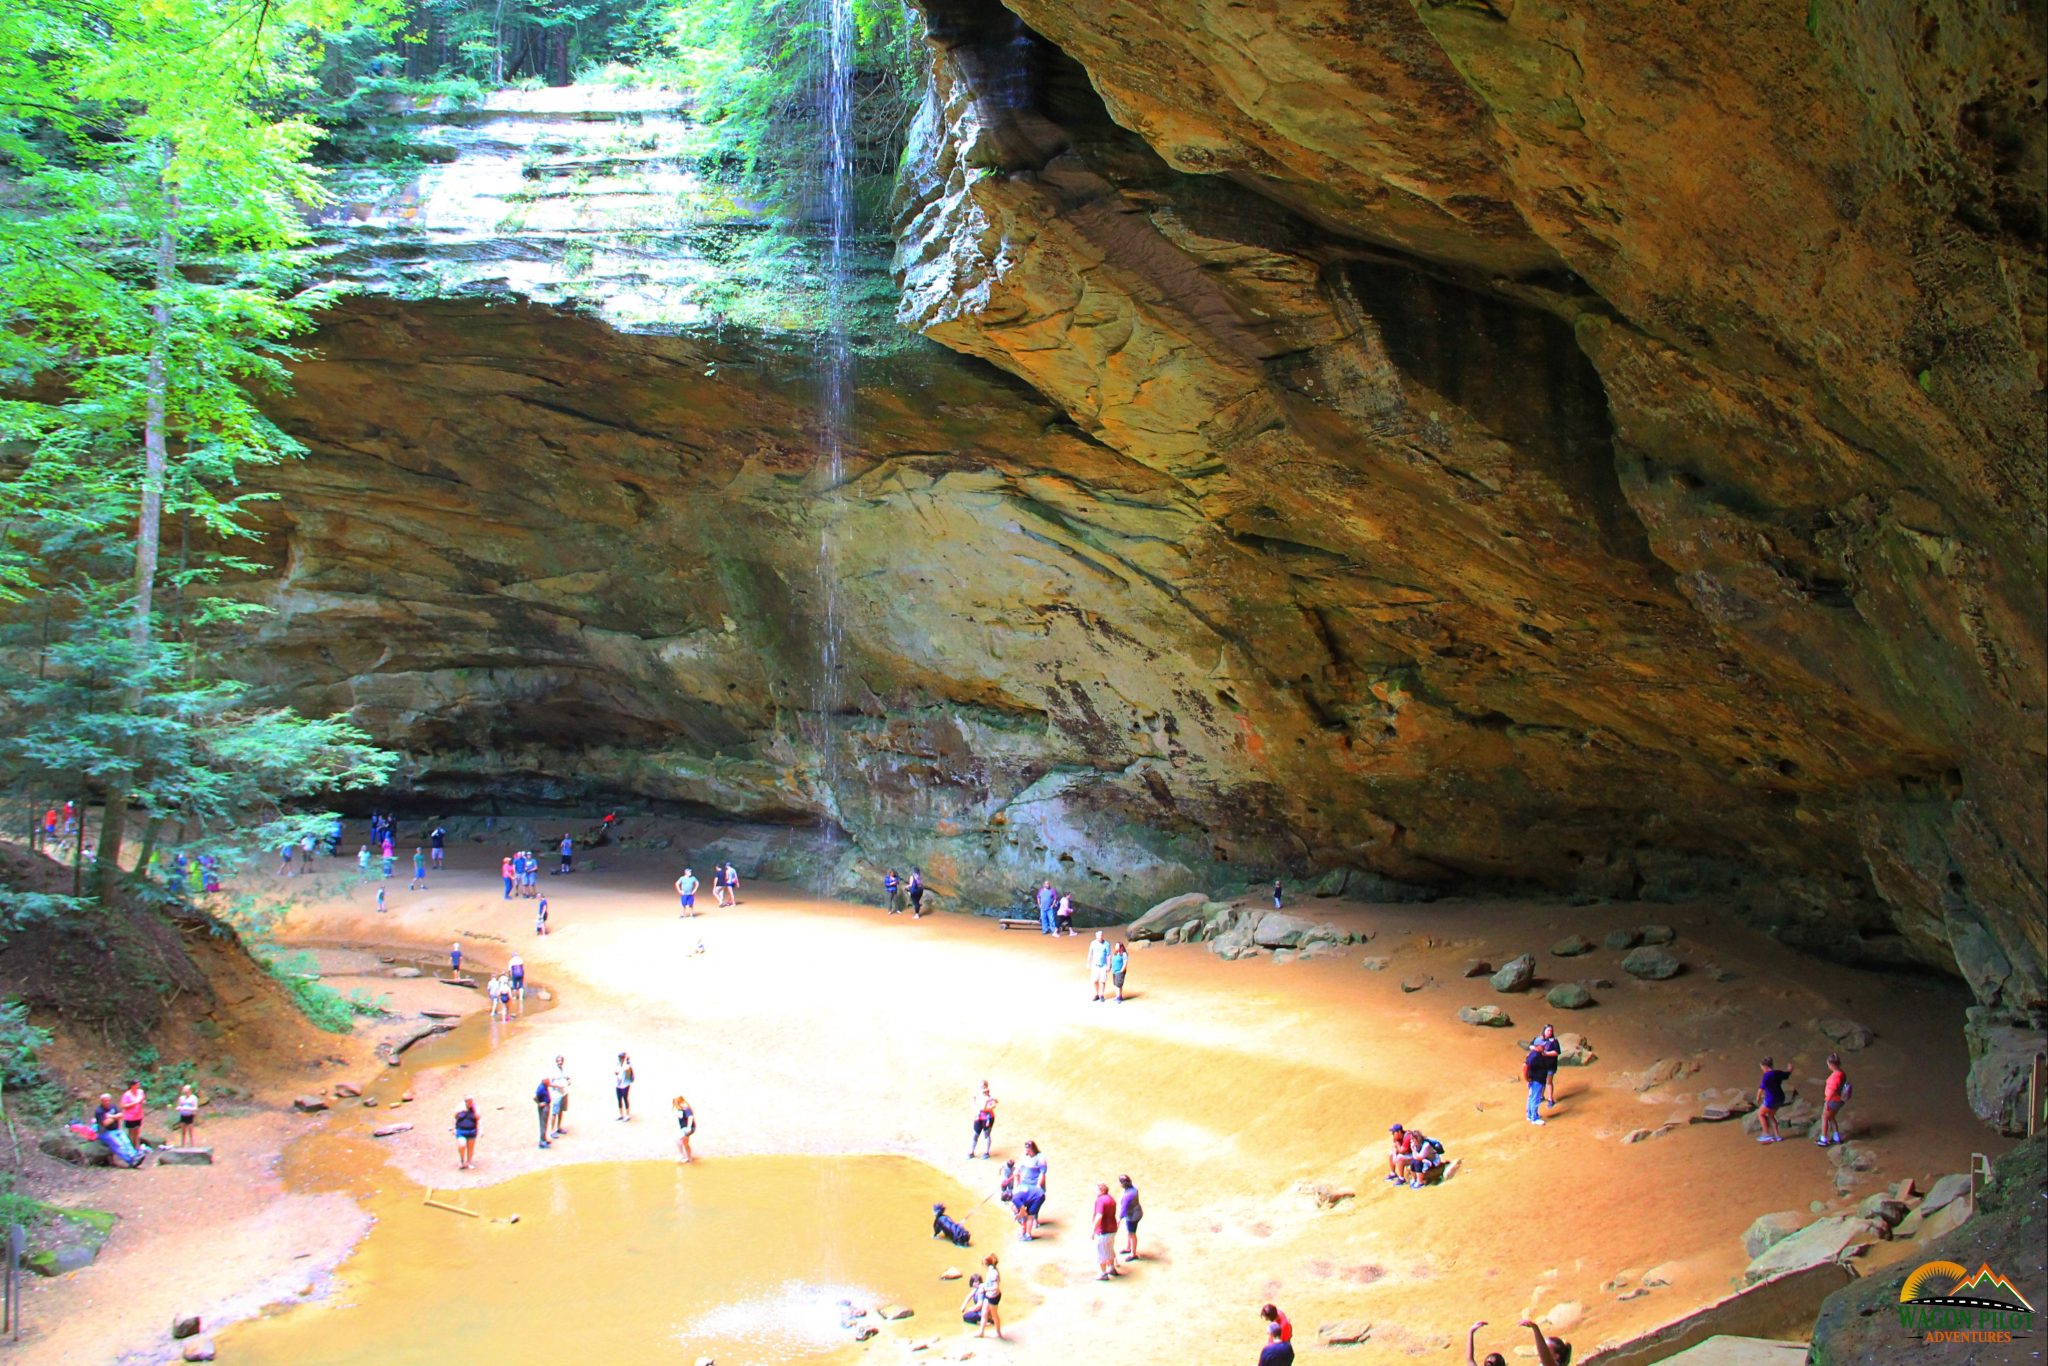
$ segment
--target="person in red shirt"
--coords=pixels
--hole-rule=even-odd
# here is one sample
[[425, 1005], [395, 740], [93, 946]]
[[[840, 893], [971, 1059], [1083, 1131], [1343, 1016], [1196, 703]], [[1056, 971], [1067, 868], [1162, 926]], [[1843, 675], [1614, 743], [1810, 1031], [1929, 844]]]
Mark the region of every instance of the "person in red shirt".
[[1099, 1269], [1098, 1280], [1105, 1281], [1120, 1274], [1115, 1267], [1114, 1238], [1116, 1227], [1116, 1199], [1110, 1195], [1107, 1184], [1099, 1183], [1095, 1200], [1092, 1226], [1095, 1242], [1095, 1250]]
[[1849, 1099], [1852, 1089], [1844, 1071], [1839, 1055], [1830, 1053], [1826, 1059], [1829, 1075], [1825, 1084], [1823, 1114], [1817, 1144], [1822, 1147], [1841, 1144], [1843, 1140], [1839, 1127], [1839, 1112]]
[[1405, 1182], [1408, 1176], [1405, 1159], [1414, 1150], [1411, 1135], [1398, 1123], [1391, 1126], [1392, 1143], [1388, 1161], [1389, 1173], [1385, 1180], [1398, 1184]]
[[139, 1081], [131, 1079], [120, 1099], [120, 1118], [129, 1140], [139, 1154], [142, 1150], [140, 1135], [146, 1113], [146, 1093]]
[[1280, 1341], [1290, 1343], [1292, 1339], [1292, 1325], [1287, 1315], [1271, 1302], [1262, 1306], [1261, 1313], [1262, 1318], [1279, 1329], [1278, 1337]]

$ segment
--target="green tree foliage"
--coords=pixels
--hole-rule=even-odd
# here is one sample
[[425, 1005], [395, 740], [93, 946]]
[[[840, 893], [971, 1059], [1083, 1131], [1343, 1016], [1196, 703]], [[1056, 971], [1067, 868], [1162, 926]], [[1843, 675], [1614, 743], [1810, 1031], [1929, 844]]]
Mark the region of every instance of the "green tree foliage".
[[[17, 788], [103, 798], [96, 888], [104, 900], [120, 875], [131, 806], [148, 818], [143, 867], [164, 820], [219, 835], [273, 824], [280, 800], [371, 780], [389, 765], [349, 726], [251, 706], [236, 685], [205, 677], [197, 650], [206, 628], [237, 607], [187, 599], [184, 591], [240, 564], [218, 551], [165, 570], [158, 555], [167, 514], [223, 543], [243, 535], [238, 469], [300, 453], [257, 407], [256, 391], [285, 382], [293, 336], [328, 296], [304, 285], [304, 209], [322, 197], [309, 154], [320, 129], [289, 109], [309, 91], [321, 32], [379, 16], [370, 0], [150, 0], [101, 11], [77, 0], [20, 0], [0, 16], [0, 189], [11, 207], [0, 228], [1, 448], [16, 453], [0, 471], [0, 590], [17, 607], [7, 623], [18, 647], [34, 636], [34, 670], [17, 669], [0, 692], [1, 774]], [[166, 627], [162, 588], [172, 588], [176, 619]]]

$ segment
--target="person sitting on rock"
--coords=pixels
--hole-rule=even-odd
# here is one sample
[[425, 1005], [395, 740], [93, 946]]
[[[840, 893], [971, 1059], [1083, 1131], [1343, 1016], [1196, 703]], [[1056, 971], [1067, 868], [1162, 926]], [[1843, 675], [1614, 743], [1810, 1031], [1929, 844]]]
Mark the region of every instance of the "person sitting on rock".
[[1406, 1180], [1406, 1162], [1413, 1149], [1413, 1139], [1402, 1124], [1396, 1123], [1390, 1127], [1391, 1145], [1388, 1161], [1389, 1173], [1385, 1179], [1390, 1182], [1400, 1184]]

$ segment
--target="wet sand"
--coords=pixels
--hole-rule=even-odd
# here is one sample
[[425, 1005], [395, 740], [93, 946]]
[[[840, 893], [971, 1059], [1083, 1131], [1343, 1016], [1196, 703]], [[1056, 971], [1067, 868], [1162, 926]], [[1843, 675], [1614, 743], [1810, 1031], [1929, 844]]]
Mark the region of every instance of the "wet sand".
[[[1366, 1319], [1373, 1333], [1346, 1361], [1395, 1361], [1452, 1350], [1476, 1317], [1493, 1321], [1480, 1350], [1521, 1345], [1512, 1325], [1523, 1313], [1578, 1319], [1566, 1333], [1585, 1354], [1722, 1296], [1745, 1263], [1740, 1234], [1757, 1214], [1821, 1202], [1838, 1209], [1902, 1175], [1925, 1181], [2002, 1146], [1966, 1112], [1961, 988], [1948, 982], [1838, 968], [1795, 954], [1713, 908], [1453, 903], [1384, 908], [1312, 900], [1295, 909], [1374, 937], [1319, 961], [1223, 963], [1201, 946], [1137, 948], [1123, 1005], [1091, 1001], [1082, 938], [1051, 940], [965, 916], [901, 917], [750, 884], [740, 907], [679, 920], [670, 888], [680, 857], [628, 852], [569, 878], [542, 877], [556, 932], [535, 938], [531, 903], [500, 900], [495, 852], [459, 848], [428, 892], [391, 891], [392, 914], [373, 914], [374, 892], [334, 872], [308, 879], [284, 933], [308, 941], [465, 945], [471, 964], [496, 967], [515, 949], [558, 995], [554, 1010], [500, 1026], [488, 1051], [414, 1076], [413, 1132], [372, 1145], [366, 1132], [393, 1112], [346, 1107], [311, 1123], [348, 1138], [360, 1160], [348, 1185], [372, 1202], [438, 1189], [497, 1203], [496, 1187], [532, 1171], [673, 1157], [665, 1098], [684, 1090], [700, 1113], [699, 1165], [673, 1175], [686, 1182], [739, 1155], [903, 1154], [950, 1173], [977, 1199], [993, 1188], [1000, 1160], [1034, 1137], [1051, 1159], [1046, 1236], [1026, 1246], [991, 1199], [965, 1214], [977, 1248], [1003, 1255], [1012, 1342], [970, 1342], [951, 1316], [910, 1318], [844, 1358], [901, 1357], [912, 1339], [940, 1338], [929, 1359], [1152, 1363], [1251, 1360], [1261, 1340], [1258, 1304], [1278, 1300], [1312, 1344], [1319, 1323]], [[1766, 1051], [1817, 1098], [1825, 1016], [1861, 1018], [1880, 1038], [1851, 1061], [1858, 1092], [1847, 1127], [1882, 1164], [1845, 1198], [1835, 1195], [1827, 1154], [1804, 1141], [1761, 1147], [1735, 1123], [1683, 1125], [1705, 1088], [1748, 1088]], [[340, 1269], [334, 1301], [367, 1304], [451, 1254], [446, 1222], [408, 1220]], [[1132, 1175], [1144, 1194], [1143, 1258], [1115, 1282], [1097, 1283], [1085, 1225], [1095, 1182]], [[1544, 1128], [1524, 1123], [1517, 1042], [1547, 1020], [1590, 1037], [1600, 1061], [1561, 1073], [1561, 1105]], [[1658, 984], [1627, 979], [1614, 952], [1554, 960], [1541, 951], [1556, 938], [1654, 921], [1676, 927], [1684, 975]], [[1552, 1013], [1537, 994], [1504, 996], [1458, 975], [1467, 957], [1501, 960], [1534, 950], [1541, 979], [1613, 978], [1593, 1010]], [[1398, 1120], [1443, 1139], [1460, 1170], [1440, 1188], [1412, 1192], [1382, 1183], [1386, 1128]], [[479, 1273], [471, 1288], [487, 1307], [463, 1352], [519, 1350], [533, 1297], [512, 1280]], [[563, 1295], [612, 1255], [602, 1235], [534, 1213], [495, 1237], [549, 1239]], [[559, 1052], [575, 1079], [570, 1136], [538, 1150], [529, 1095]], [[645, 1316], [614, 1325], [658, 1353], [675, 1353], [667, 1267], [650, 1266]], [[900, 1240], [930, 1253], [928, 1201], [877, 1212], [849, 1238]], [[986, 1076], [1000, 1099], [996, 1162], [966, 1160], [972, 1087]], [[476, 1171], [457, 1173], [447, 1120], [467, 1093], [485, 1115]], [[639, 1119], [613, 1121], [610, 1069], [619, 1049], [634, 1055]], [[1655, 1266], [1671, 1283], [1627, 1301], [1602, 1284]], [[1504, 1005], [1514, 1029], [1474, 1029], [1453, 1018], [1464, 1004]], [[1699, 1070], [1641, 1093], [1632, 1078], [1662, 1058]], [[326, 1161], [284, 1171], [288, 1186], [317, 1191]], [[1317, 1182], [1356, 1192], [1324, 1210], [1307, 1189]], [[1678, 1130], [1631, 1146], [1621, 1136], [1670, 1119]], [[398, 1347], [352, 1334], [365, 1360]], [[781, 1260], [817, 1255], [796, 1239]], [[650, 1238], [666, 1207], [647, 1204]]]

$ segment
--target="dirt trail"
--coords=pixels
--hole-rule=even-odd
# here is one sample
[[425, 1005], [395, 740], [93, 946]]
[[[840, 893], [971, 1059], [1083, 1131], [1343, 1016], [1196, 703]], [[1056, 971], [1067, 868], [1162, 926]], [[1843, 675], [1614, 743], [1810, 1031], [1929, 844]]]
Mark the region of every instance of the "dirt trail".
[[[1445, 903], [1397, 909], [1311, 901], [1298, 909], [1374, 937], [1325, 960], [1222, 962], [1200, 946], [1137, 949], [1124, 1005], [1091, 1001], [1082, 938], [1052, 940], [958, 915], [914, 920], [751, 885], [740, 908], [677, 918], [674, 856], [627, 852], [568, 878], [544, 877], [555, 933], [534, 937], [531, 903], [501, 901], [494, 854], [456, 849], [455, 868], [419, 894], [394, 881], [388, 916], [338, 874], [308, 880], [285, 934], [306, 941], [463, 942], [470, 962], [498, 966], [514, 950], [559, 994], [557, 1009], [502, 1027], [488, 1056], [416, 1079], [415, 1130], [375, 1149], [413, 1182], [446, 1190], [498, 1182], [544, 1165], [665, 1156], [671, 1136], [660, 1106], [685, 1090], [701, 1115], [700, 1154], [904, 1152], [987, 1191], [1001, 1162], [966, 1161], [971, 1087], [986, 1076], [999, 1097], [998, 1158], [1034, 1137], [1051, 1159], [1047, 1238], [1020, 1246], [992, 1200], [971, 1212], [977, 1244], [1002, 1251], [1010, 1296], [1029, 1306], [1011, 1345], [977, 1344], [976, 1360], [1087, 1362], [1182, 1363], [1255, 1357], [1261, 1301], [1280, 1301], [1311, 1343], [1319, 1323], [1362, 1318], [1376, 1327], [1346, 1361], [1401, 1361], [1461, 1344], [1466, 1324], [1581, 1306], [1570, 1336], [1585, 1353], [1725, 1294], [1744, 1261], [1740, 1234], [1758, 1213], [1852, 1202], [1885, 1181], [1964, 1169], [1970, 1151], [1998, 1148], [1965, 1109], [1959, 987], [1815, 963], [1710, 908]], [[152, 1214], [144, 1197], [101, 1266], [72, 1279], [104, 1288], [62, 1305], [66, 1318], [137, 1297], [116, 1316], [154, 1337], [170, 1307], [162, 1287], [130, 1281], [189, 1260], [206, 1274], [171, 1280], [179, 1302], [246, 1307], [354, 1234], [316, 1195], [281, 1200], [262, 1151], [305, 1123], [367, 1128], [383, 1112], [342, 1109], [322, 1120], [250, 1119], [249, 1152], [220, 1169], [138, 1174], [134, 1182], [193, 1181], [212, 1192], [201, 1225]], [[1861, 1018], [1880, 1038], [1854, 1058], [1852, 1136], [1869, 1139], [1883, 1165], [1845, 1201], [1835, 1196], [1827, 1155], [1806, 1142], [1760, 1147], [1737, 1124], [1683, 1125], [1705, 1087], [1748, 1088], [1766, 1051], [1816, 1096], [1825, 1016]], [[1143, 1259], [1116, 1283], [1094, 1282], [1085, 1221], [1095, 1182], [1130, 1173], [1144, 1192]], [[1652, 921], [1672, 925], [1687, 972], [1668, 983], [1636, 983], [1606, 951], [1565, 961], [1541, 953], [1555, 939]], [[1599, 1063], [1562, 1072], [1561, 1106], [1544, 1128], [1524, 1123], [1517, 1043], [1545, 1021], [1590, 1037]], [[1567, 1013], [1460, 978], [1465, 960], [1537, 952], [1540, 978], [1613, 978], [1596, 1009]], [[1380, 1181], [1387, 1125], [1400, 1120], [1443, 1139], [1461, 1168], [1442, 1188], [1411, 1192]], [[546, 1153], [535, 1147], [528, 1096], [559, 1053], [575, 1078], [571, 1136]], [[486, 1116], [477, 1170], [458, 1174], [443, 1121], [468, 1093]], [[609, 1070], [619, 1049], [633, 1053], [641, 1121], [614, 1123]], [[1664, 1266], [1671, 1284], [1627, 1302], [1600, 1287], [1618, 1272]], [[76, 1361], [109, 1355], [55, 1331], [23, 1359]], [[1662, 1058], [1699, 1070], [1642, 1094], [1627, 1078]], [[1504, 1005], [1514, 1029], [1474, 1029], [1453, 1017], [1463, 1004]], [[282, 1221], [319, 1250], [297, 1264], [265, 1221]], [[1316, 1182], [1357, 1193], [1325, 1211], [1304, 1188]], [[1631, 1146], [1621, 1135], [1676, 1118], [1676, 1132]], [[1518, 1344], [1505, 1326], [1481, 1349]]]

